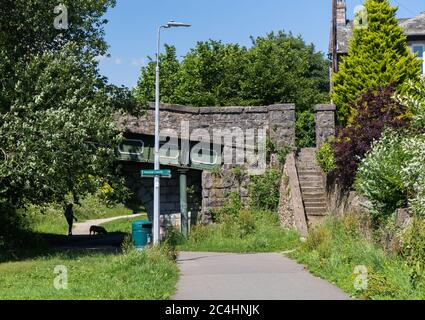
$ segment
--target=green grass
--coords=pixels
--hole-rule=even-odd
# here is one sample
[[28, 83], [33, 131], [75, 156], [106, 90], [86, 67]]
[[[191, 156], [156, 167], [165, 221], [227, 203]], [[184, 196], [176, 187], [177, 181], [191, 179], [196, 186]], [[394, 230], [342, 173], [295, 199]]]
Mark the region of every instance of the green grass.
[[188, 251], [221, 252], [248, 253], [269, 252], [279, 252], [293, 249], [299, 245], [299, 237], [297, 233], [293, 231], [283, 229], [280, 225], [277, 214], [269, 212], [248, 212], [245, 217], [237, 222], [231, 220], [218, 224], [206, 226], [197, 226], [192, 229], [189, 239], [179, 246], [179, 250]]
[[[29, 206], [26, 213], [27, 219], [31, 230], [39, 233], [62, 234], [67, 234], [67, 224], [63, 214], [63, 207], [59, 204], [53, 204], [45, 207], [33, 206]], [[117, 204], [113, 206], [108, 206], [97, 197], [90, 195], [81, 200], [81, 206], [77, 205], [74, 206], [74, 213], [78, 220], [78, 222], [82, 222], [88, 220], [98, 219], [130, 215], [136, 213], [141, 213], [141, 211], [133, 210], [124, 206], [123, 204]]]
[[[410, 276], [411, 272], [404, 259], [397, 255], [385, 252], [368, 237], [362, 234], [356, 227], [356, 221], [349, 216], [343, 219], [329, 218], [325, 224], [311, 231], [307, 240], [298, 250], [290, 253], [290, 257], [305, 265], [312, 273], [335, 284], [351, 296], [360, 299], [372, 299], [377, 300], [386, 299], [425, 299], [425, 283], [412, 283]], [[356, 266], [365, 266], [367, 270], [367, 289], [359, 290], [354, 287], [354, 280], [360, 275], [355, 273]]]
[[[178, 277], [178, 269], [175, 263], [168, 258], [165, 249], [151, 249], [140, 252], [132, 251], [124, 254], [95, 254], [86, 252], [80, 253], [64, 252], [19, 262], [0, 263], [0, 299], [89, 299], [136, 299], [140, 300], [163, 299], [168, 299], [174, 294]], [[68, 290], [57, 290], [54, 286], [54, 280], [58, 275], [54, 273], [54, 268], [59, 265], [64, 265], [68, 270]]]
[[148, 220], [147, 215], [143, 215], [145, 216], [140, 216], [132, 218], [128, 218], [120, 219], [110, 222], [102, 224], [110, 233], [113, 232], [121, 232], [130, 234], [131, 233], [132, 223], [136, 221], [144, 221]]

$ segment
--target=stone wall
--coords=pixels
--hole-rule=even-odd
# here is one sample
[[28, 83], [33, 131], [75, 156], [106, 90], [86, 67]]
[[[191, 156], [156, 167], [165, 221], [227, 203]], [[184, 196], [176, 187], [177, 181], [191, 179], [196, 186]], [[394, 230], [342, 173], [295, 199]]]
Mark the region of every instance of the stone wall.
[[323, 105], [315, 105], [315, 115], [316, 137], [316, 148], [320, 148], [326, 140], [330, 137], [335, 135], [335, 112], [336, 108], [335, 105], [327, 105], [321, 104]]
[[211, 222], [211, 211], [217, 210], [223, 207], [229, 193], [234, 192], [239, 194], [243, 203], [248, 203], [248, 188], [250, 181], [249, 176], [238, 177], [233, 168], [229, 167], [227, 168], [223, 168], [218, 172], [213, 172], [203, 171], [202, 176], [202, 202], [203, 222], [206, 223]]
[[[247, 130], [253, 130], [264, 129], [277, 148], [288, 146], [295, 147], [295, 104], [282, 104], [260, 107], [205, 107], [201, 108], [176, 105], [162, 104], [160, 110], [161, 120], [161, 133], [170, 129], [175, 131], [179, 137], [185, 140], [198, 141], [198, 136], [186, 137], [188, 133], [192, 134], [195, 130], [202, 129], [206, 130], [212, 139], [215, 130], [230, 130], [233, 137], [232, 150], [224, 149], [224, 153], [232, 152], [232, 157], [236, 156], [235, 148], [238, 148], [238, 138], [241, 134], [244, 138]], [[249, 176], [245, 175], [241, 177], [235, 174], [234, 165], [224, 165], [216, 172], [205, 171], [196, 173], [192, 172], [187, 175], [190, 180], [192, 175], [199, 176], [201, 189], [202, 221], [211, 222], [211, 211], [221, 208], [225, 202], [229, 193], [236, 192], [240, 194], [244, 202], [248, 201], [248, 187], [250, 180]], [[138, 118], [130, 116], [118, 118], [117, 122], [121, 131], [134, 134], [154, 135], [155, 126], [154, 119], [154, 105], [150, 105], [144, 116]], [[161, 211], [166, 214], [172, 214], [179, 211], [178, 180], [162, 180], [161, 193], [169, 199], [166, 203], [162, 203], [164, 197], [161, 198]], [[142, 182], [138, 176], [139, 172], [134, 172], [135, 175], [132, 180], [137, 182], [135, 187], [140, 200], [150, 206], [152, 198], [152, 181], [148, 180]], [[182, 129], [182, 125], [189, 125], [189, 130]], [[225, 144], [223, 139], [220, 144]]]
[[[295, 105], [291, 104], [282, 104], [260, 107], [205, 107], [201, 108], [176, 105], [161, 104], [161, 130], [167, 129], [171, 129], [177, 132], [179, 136], [182, 136], [182, 122], [188, 122], [190, 127], [190, 133], [194, 130], [201, 129], [207, 130], [212, 138], [213, 130], [222, 130], [239, 128], [244, 131], [250, 129], [266, 129], [270, 138], [275, 142], [276, 146], [283, 147], [284, 145], [295, 146]], [[145, 115], [139, 118], [127, 116], [116, 119], [121, 131], [139, 134], [154, 135], [155, 124], [154, 121], [154, 106], [150, 105]], [[190, 140], [197, 141], [196, 137]]]

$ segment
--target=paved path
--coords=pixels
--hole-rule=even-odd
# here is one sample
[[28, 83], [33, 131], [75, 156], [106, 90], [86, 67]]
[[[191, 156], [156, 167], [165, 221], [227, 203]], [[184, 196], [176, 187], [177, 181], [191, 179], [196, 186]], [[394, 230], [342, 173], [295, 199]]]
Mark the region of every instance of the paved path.
[[121, 216], [109, 218], [92, 220], [88, 220], [83, 222], [74, 224], [73, 230], [73, 234], [76, 235], [88, 235], [89, 233], [90, 227], [94, 225], [99, 225], [113, 221], [122, 219], [131, 218], [136, 218], [142, 216], [144, 216], [144, 214], [132, 214], [134, 215]]
[[134, 215], [121, 216], [102, 219], [90, 220], [75, 224], [73, 230], [73, 236], [71, 237], [60, 235], [47, 235], [48, 241], [53, 248], [60, 250], [84, 250], [104, 252], [120, 252], [122, 244], [127, 233], [120, 232], [116, 232], [105, 235], [89, 235], [89, 230], [92, 225], [98, 225], [120, 219], [134, 218], [144, 216], [144, 214], [132, 214]]
[[181, 271], [181, 276], [174, 300], [291, 300], [345, 300], [350, 298], [338, 288], [323, 280], [313, 276], [300, 265], [278, 253], [256, 254], [195, 253], [182, 252], [178, 260]]

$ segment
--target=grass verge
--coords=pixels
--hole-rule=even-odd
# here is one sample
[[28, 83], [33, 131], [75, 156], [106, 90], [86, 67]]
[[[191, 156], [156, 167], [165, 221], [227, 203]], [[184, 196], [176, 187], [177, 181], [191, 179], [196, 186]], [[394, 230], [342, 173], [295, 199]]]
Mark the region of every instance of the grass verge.
[[223, 252], [246, 253], [269, 252], [278, 252], [293, 249], [299, 245], [299, 237], [297, 233], [293, 231], [282, 229], [276, 213], [261, 211], [254, 212], [250, 211], [241, 211], [236, 219], [228, 219], [218, 224], [204, 226], [200, 225], [193, 228], [187, 241], [180, 241], [179, 250], [186, 251]]
[[132, 223], [136, 221], [143, 221], [148, 220], [148, 219], [147, 215], [142, 215], [142, 216], [120, 219], [106, 223], [102, 224], [102, 226], [106, 228], [108, 232], [121, 232], [131, 234], [132, 228]]
[[[178, 277], [178, 269], [176, 265], [168, 256], [165, 248], [160, 249], [150, 249], [140, 252], [131, 250], [123, 254], [95, 254], [87, 252], [68, 252], [58, 253], [47, 256], [19, 262], [0, 263], [0, 300], [29, 299], [114, 299], [139, 300], [168, 299], [174, 294]], [[54, 280], [59, 275], [54, 273], [55, 266], [63, 266], [67, 267], [68, 283], [68, 289], [58, 290], [54, 288]]]
[[395, 299], [400, 300], [425, 299], [425, 278], [412, 280], [412, 270], [401, 256], [393, 253], [386, 252], [369, 237], [363, 234], [361, 230], [361, 221], [350, 215], [342, 219], [330, 218], [322, 225], [311, 231], [307, 240], [299, 249], [289, 254], [290, 257], [305, 265], [312, 273], [335, 284], [351, 296], [360, 299], [384, 300]]

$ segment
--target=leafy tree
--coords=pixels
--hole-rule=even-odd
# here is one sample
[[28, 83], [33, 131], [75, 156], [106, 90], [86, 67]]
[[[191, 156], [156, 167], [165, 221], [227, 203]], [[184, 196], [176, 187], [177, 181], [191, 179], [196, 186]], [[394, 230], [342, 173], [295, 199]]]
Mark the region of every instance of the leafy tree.
[[106, 84], [107, 80], [98, 73], [98, 64], [93, 57], [106, 53], [107, 46], [103, 38], [103, 25], [106, 21], [101, 18], [108, 7], [114, 4], [114, 0], [76, 0], [62, 1], [68, 6], [70, 17], [70, 29], [58, 31], [53, 26], [54, 17], [53, 8], [58, 4], [54, 1], [26, 0], [5, 1], [0, 10], [0, 124], [0, 212], [12, 217], [15, 209], [28, 203], [39, 204], [63, 200], [69, 192], [76, 196], [90, 192], [107, 181], [113, 187], [121, 185], [120, 177], [116, 175], [114, 163], [114, 150], [121, 137], [114, 123], [113, 116], [125, 105], [133, 106], [129, 91]]
[[10, 111], [0, 115], [0, 145], [2, 157], [0, 164], [0, 200], [17, 207], [27, 203], [42, 204], [54, 201], [62, 201], [67, 193], [82, 194], [93, 190], [94, 177], [100, 176], [107, 179], [113, 171], [115, 145], [119, 143], [120, 135], [113, 122], [112, 116], [115, 111], [113, 92], [98, 75], [93, 64], [83, 64], [84, 58], [74, 51], [71, 45], [63, 48], [59, 53], [39, 54], [31, 58], [30, 63], [21, 66], [16, 70], [20, 81], [15, 85], [14, 102], [10, 107]]
[[215, 106], [236, 105], [247, 104], [241, 98], [240, 94], [241, 90], [241, 83], [244, 77], [244, 72], [246, 64], [246, 49], [234, 44], [224, 44], [220, 42], [212, 40], [208, 42], [199, 42], [196, 47], [187, 54], [182, 62], [179, 75], [180, 79], [179, 85], [175, 88], [175, 92], [173, 98], [181, 104], [199, 106]]
[[65, 0], [60, 2], [68, 7], [69, 28], [65, 30], [55, 30], [53, 23], [56, 16], [53, 9], [60, 3], [55, 0], [3, 0], [0, 9], [0, 112], [7, 112], [13, 98], [8, 95], [14, 91], [14, 85], [19, 81], [14, 67], [21, 63], [27, 63], [31, 56], [45, 52], [59, 52], [67, 43], [72, 42], [77, 50], [92, 58], [106, 54], [107, 45], [103, 37], [103, 25], [108, 21], [102, 18], [108, 8], [115, 5], [115, 0]]
[[411, 54], [407, 45], [407, 40], [402, 28], [398, 24], [396, 16], [397, 8], [392, 8], [388, 0], [366, 0], [365, 4], [368, 14], [368, 24], [366, 28], [358, 28], [354, 30], [354, 37], [350, 42], [348, 56], [342, 59], [339, 72], [333, 77], [334, 85], [332, 97], [337, 107], [338, 120], [343, 124], [350, 123], [357, 112], [350, 103], [354, 102], [369, 89], [375, 90], [380, 87], [384, 88], [391, 84], [395, 86], [397, 92], [403, 91], [405, 81], [409, 79], [418, 80], [420, 76], [420, 62]]
[[[282, 31], [276, 34], [271, 33], [264, 37], [253, 38], [251, 47], [247, 48], [234, 44], [224, 44], [219, 41], [200, 42], [179, 62], [176, 56], [174, 47], [166, 46], [166, 51], [161, 56], [161, 102], [198, 106], [231, 106], [268, 105], [278, 103], [295, 103], [300, 121], [297, 131], [297, 136], [302, 146], [312, 146], [315, 140], [314, 129], [309, 128], [313, 114], [312, 105], [327, 102], [329, 89], [328, 64], [321, 53], [315, 52], [314, 46], [305, 44], [301, 37], [295, 37]], [[155, 86], [155, 61], [151, 60], [149, 64], [142, 68], [140, 78], [135, 93], [139, 101], [144, 104], [154, 100]]]
[[302, 38], [292, 36], [281, 31], [276, 34], [271, 33], [266, 36], [253, 39], [253, 47], [247, 52], [248, 60], [244, 74], [241, 96], [245, 105], [268, 105], [276, 103], [295, 103], [299, 111], [312, 110], [312, 105], [327, 101], [329, 89], [328, 72], [328, 63], [321, 53], [316, 53], [313, 45], [306, 45]]
[[[161, 101], [165, 103], [170, 103], [173, 101], [174, 91], [180, 82], [179, 72], [180, 68], [180, 63], [177, 58], [176, 54], [176, 50], [174, 46], [165, 45], [165, 52], [160, 55], [161, 66], [160, 89]], [[150, 57], [148, 57], [150, 61], [147, 66], [142, 68], [139, 82], [134, 91], [135, 94], [143, 105], [146, 105], [150, 102], [155, 101], [155, 76], [156, 62]]]

